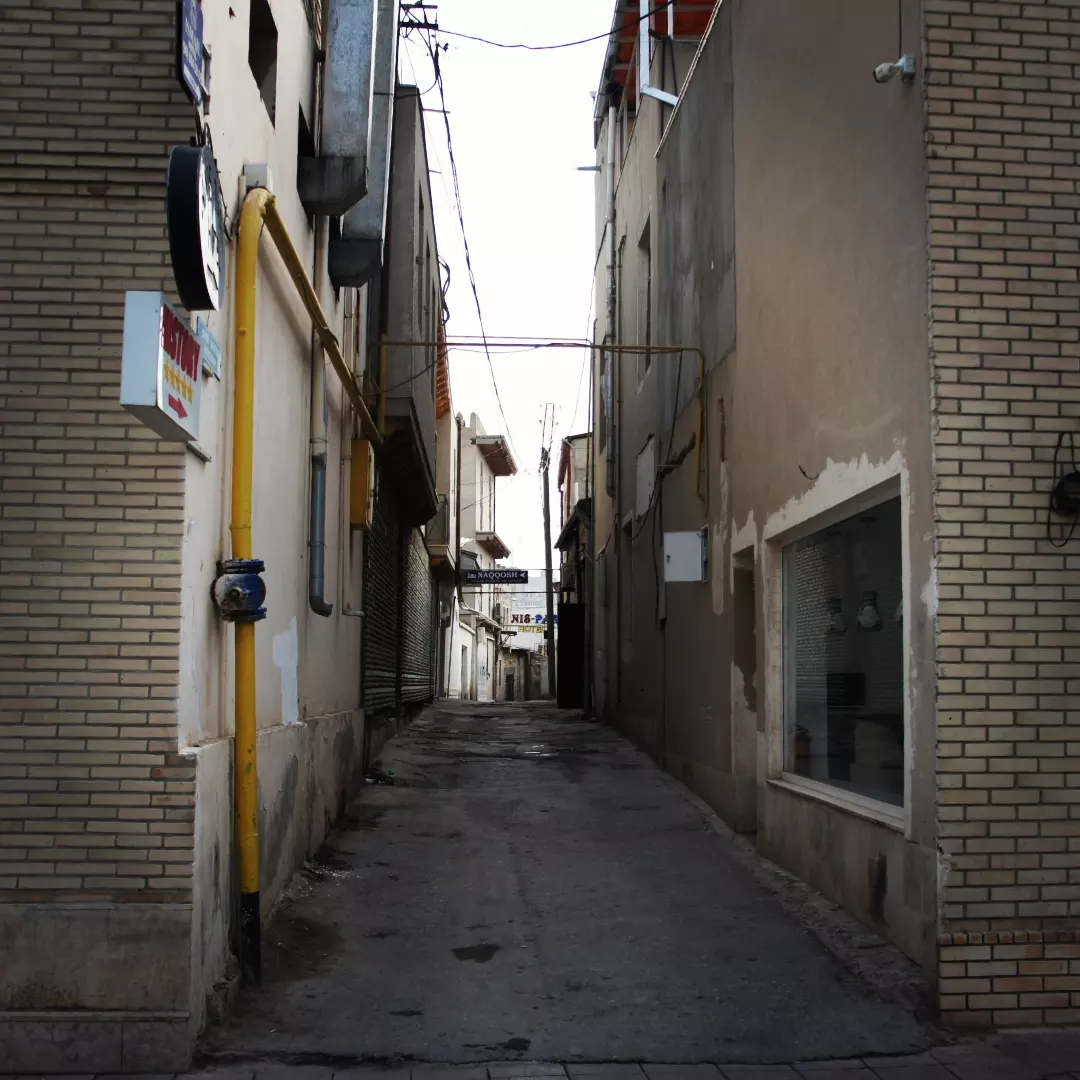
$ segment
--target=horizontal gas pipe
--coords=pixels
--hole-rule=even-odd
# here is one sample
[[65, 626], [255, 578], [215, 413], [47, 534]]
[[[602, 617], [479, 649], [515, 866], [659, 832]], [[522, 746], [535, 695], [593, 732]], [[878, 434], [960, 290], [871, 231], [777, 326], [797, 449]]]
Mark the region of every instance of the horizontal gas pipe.
[[[264, 222], [287, 268], [325, 350], [369, 438], [379, 447], [382, 441], [294, 247], [269, 191], [254, 188], [246, 197], [241, 210], [236, 265], [231, 533], [232, 559], [253, 559], [252, 514], [255, 377], [255, 343], [259, 240]], [[235, 645], [235, 755], [236, 761], [235, 806], [241, 903], [241, 960], [245, 979], [257, 985], [261, 979], [260, 870], [259, 858], [255, 635], [255, 622], [234, 621]]]

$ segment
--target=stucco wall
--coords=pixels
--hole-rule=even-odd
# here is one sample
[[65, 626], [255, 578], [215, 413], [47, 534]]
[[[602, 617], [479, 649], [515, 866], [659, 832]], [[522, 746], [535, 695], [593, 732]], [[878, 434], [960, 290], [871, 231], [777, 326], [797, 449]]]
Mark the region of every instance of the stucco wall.
[[[698, 438], [697, 359], [687, 355], [676, 394], [677, 362], [659, 360], [639, 391], [624, 372], [620, 453], [621, 508], [598, 496], [597, 548], [608, 540], [607, 609], [598, 606], [598, 664], [608, 715], [741, 829], [756, 830], [763, 850], [885, 933], [923, 963], [933, 964], [937, 863], [934, 806], [934, 606], [922, 102], [917, 86], [874, 84], [871, 69], [898, 51], [896, 3], [835, 0], [809, 6], [785, 0], [727, 1], [720, 7], [650, 171], [656, 138], [619, 180], [618, 237], [640, 230], [649, 204], [657, 341], [703, 348], [707, 371]], [[851, 498], [887, 482], [903, 492], [908, 812], [897, 818], [864, 813], [777, 782], [783, 769], [779, 559], [784, 542]], [[668, 585], [658, 598], [652, 532], [708, 530], [709, 581]], [[634, 519], [633, 569], [622, 521], [632, 510], [637, 456], [650, 432], [658, 439], [657, 464], [670, 467], [648, 523]], [[624, 624], [630, 609], [634, 675], [621, 686], [611, 647], [621, 595]], [[905, 45], [919, 47], [918, 4], [903, 0]], [[634, 301], [623, 260], [622, 306]], [[603, 493], [604, 452], [598, 449], [596, 491]]]
[[[805, 868], [804, 877], [884, 931], [920, 962], [931, 965], [937, 870], [934, 772], [934, 601], [926, 296], [927, 284], [921, 102], [917, 85], [875, 84], [869, 74], [882, 58], [919, 47], [918, 4], [907, 0], [901, 6], [905, 40], [898, 43], [897, 4], [835, 0], [806, 9], [782, 0], [733, 6], [734, 123], [737, 347], [710, 393], [710, 416], [717, 396], [725, 397], [731, 526], [757, 558], [759, 703], [759, 832], [762, 848], [780, 862]], [[782, 766], [776, 741], [782, 720], [778, 587], [779, 552], [789, 530], [889, 477], [900, 476], [905, 550], [907, 813], [897, 828], [871, 826], [839, 811], [829, 811], [853, 856], [836, 875], [824, 834], [814, 837], [807, 798], [788, 799], [766, 781]], [[887, 891], [875, 902], [867, 862], [886, 858]], [[809, 54], [817, 58], [812, 78], [803, 76], [797, 59]]]

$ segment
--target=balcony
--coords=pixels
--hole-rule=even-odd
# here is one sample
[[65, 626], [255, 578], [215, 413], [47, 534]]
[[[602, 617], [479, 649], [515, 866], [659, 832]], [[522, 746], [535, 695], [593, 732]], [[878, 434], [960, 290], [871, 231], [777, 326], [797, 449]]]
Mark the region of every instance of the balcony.
[[476, 543], [495, 559], [504, 559], [510, 557], [510, 549], [494, 531], [478, 531], [475, 536]]
[[506, 438], [502, 434], [477, 436], [474, 441], [477, 448], [494, 477], [504, 477], [516, 474], [517, 467]]

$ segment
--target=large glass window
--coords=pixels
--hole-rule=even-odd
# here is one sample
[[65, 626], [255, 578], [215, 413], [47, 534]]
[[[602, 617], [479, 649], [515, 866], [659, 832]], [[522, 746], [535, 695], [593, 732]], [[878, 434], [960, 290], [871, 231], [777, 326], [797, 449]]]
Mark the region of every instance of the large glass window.
[[897, 497], [786, 546], [783, 552], [784, 598], [785, 769], [792, 773], [886, 803], [904, 805], [904, 707], [901, 507]]

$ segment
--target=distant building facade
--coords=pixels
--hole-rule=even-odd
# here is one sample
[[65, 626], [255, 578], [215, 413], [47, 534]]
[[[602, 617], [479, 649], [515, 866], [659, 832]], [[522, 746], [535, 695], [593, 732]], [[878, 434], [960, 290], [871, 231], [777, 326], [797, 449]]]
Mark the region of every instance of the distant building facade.
[[[447, 652], [447, 696], [486, 702], [495, 701], [498, 675], [499, 637], [508, 614], [506, 603], [501, 600], [503, 586], [495, 580], [482, 580], [484, 572], [498, 570], [497, 563], [509, 557], [511, 552], [496, 530], [496, 479], [516, 474], [517, 466], [505, 436], [487, 434], [475, 412], [466, 427], [462, 418], [458, 417], [460, 465], [457, 499], [460, 535], [460, 581], [458, 619], [450, 624], [452, 631]], [[472, 583], [465, 582], [464, 575], [471, 571], [482, 579]]]

